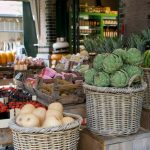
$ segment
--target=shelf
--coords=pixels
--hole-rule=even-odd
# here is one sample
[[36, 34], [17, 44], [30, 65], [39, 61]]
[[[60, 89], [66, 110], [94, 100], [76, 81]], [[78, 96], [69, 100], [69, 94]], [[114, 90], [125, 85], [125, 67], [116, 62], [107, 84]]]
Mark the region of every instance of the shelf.
[[107, 27], [108, 26], [113, 27], [117, 27], [119, 25], [117, 24], [112, 25], [114, 24], [105, 24], [102, 26]]
[[95, 26], [97, 27], [92, 26], [94, 27], [90, 26], [80, 26], [78, 27], [82, 30], [86, 29], [85, 30], [91, 29], [89, 30], [100, 30], [100, 27], [98, 26], [99, 27]]
[[23, 30], [12, 30], [14, 31], [8, 30], [0, 30], [0, 32], [4, 32], [15, 33], [23, 33]]

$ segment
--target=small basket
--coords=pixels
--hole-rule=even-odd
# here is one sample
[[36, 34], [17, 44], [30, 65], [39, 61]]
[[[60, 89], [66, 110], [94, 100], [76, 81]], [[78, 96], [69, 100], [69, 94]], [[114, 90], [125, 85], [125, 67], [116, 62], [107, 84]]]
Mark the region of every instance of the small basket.
[[147, 88], [145, 92], [144, 93], [143, 107], [147, 109], [150, 109], [150, 68], [143, 68], [144, 72], [144, 80], [147, 84]]
[[128, 135], [134, 133], [135, 133], [139, 130], [140, 126], [140, 122], [144, 92], [144, 91], [146, 87], [146, 83], [142, 82], [142, 84], [136, 87], [121, 88], [105, 87], [100, 87], [92, 86], [85, 84], [83, 86], [85, 91], [86, 97], [87, 120], [87, 127], [93, 132], [97, 134], [107, 136], [107, 135], [112, 136], [117, 135]]
[[17, 150], [77, 150], [77, 146], [79, 138], [79, 134], [81, 121], [82, 118], [80, 116], [72, 114], [66, 113], [64, 115], [73, 117], [74, 119], [75, 117], [75, 121], [69, 124], [62, 126], [50, 128], [24, 128], [19, 126], [15, 123], [15, 119], [12, 120], [10, 124], [10, 127], [12, 131], [13, 135], [13, 139], [14, 149]]

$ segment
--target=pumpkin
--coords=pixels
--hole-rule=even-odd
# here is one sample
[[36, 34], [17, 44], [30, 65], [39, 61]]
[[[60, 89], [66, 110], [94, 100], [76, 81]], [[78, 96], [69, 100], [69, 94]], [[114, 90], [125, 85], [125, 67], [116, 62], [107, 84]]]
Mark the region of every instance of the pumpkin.
[[2, 65], [6, 65], [7, 63], [7, 57], [5, 52], [1, 52], [1, 63]]
[[21, 114], [32, 113], [35, 108], [32, 104], [27, 104], [23, 106], [20, 112]]
[[42, 126], [43, 128], [54, 127], [62, 125], [62, 122], [60, 120], [56, 120], [58, 119], [53, 116], [49, 117], [47, 117]]
[[52, 54], [51, 56], [51, 60], [59, 60], [57, 61], [61, 60], [62, 56], [62, 54]]
[[25, 114], [19, 114], [16, 119], [16, 123], [20, 126], [23, 126], [23, 124], [22, 124]]
[[49, 104], [48, 109], [56, 110], [61, 112], [62, 114], [63, 112], [63, 105], [62, 104], [58, 102], [54, 102], [54, 103]]
[[34, 127], [39, 127], [40, 126], [40, 122], [38, 118], [39, 117], [34, 116], [36, 115], [30, 114], [24, 114], [22, 118], [23, 119], [22, 122], [22, 126], [25, 127], [31, 128]]
[[53, 116], [54, 117], [59, 120], [61, 120], [63, 117], [62, 113], [59, 111], [50, 109], [48, 110], [47, 110], [46, 114], [46, 118], [49, 117]]
[[14, 57], [12, 53], [13, 52], [6, 52], [7, 62], [8, 63], [10, 63], [14, 61], [14, 58], [12, 57]]

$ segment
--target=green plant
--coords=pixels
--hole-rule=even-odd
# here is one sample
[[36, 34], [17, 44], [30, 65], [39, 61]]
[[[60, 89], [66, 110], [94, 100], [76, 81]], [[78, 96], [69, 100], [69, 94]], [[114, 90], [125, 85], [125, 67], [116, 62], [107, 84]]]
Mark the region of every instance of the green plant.
[[108, 54], [110, 55], [106, 56], [103, 62], [103, 70], [108, 73], [113, 73], [118, 70], [123, 66], [123, 62], [120, 56], [119, 56], [115, 54]]
[[104, 72], [99, 72], [98, 74], [94, 76], [94, 85], [100, 87], [108, 87], [110, 84], [110, 79], [108, 74]]
[[123, 70], [118, 70], [120, 71], [116, 71], [113, 75], [112, 74], [110, 80], [111, 86], [115, 87], [120, 88], [127, 86], [129, 81], [129, 77], [127, 73], [128, 72], [126, 72]]
[[126, 50], [119, 48], [120, 49], [115, 49], [113, 52], [113, 54], [119, 55], [122, 59], [124, 62], [126, 59]]

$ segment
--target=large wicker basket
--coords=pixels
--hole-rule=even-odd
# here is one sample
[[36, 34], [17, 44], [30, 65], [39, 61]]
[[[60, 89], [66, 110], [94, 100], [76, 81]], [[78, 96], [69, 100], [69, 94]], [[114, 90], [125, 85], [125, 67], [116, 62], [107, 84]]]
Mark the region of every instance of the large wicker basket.
[[15, 119], [11, 121], [10, 126], [11, 129], [13, 133], [13, 142], [15, 150], [77, 150], [77, 146], [79, 138], [79, 132], [80, 128], [81, 118], [80, 116], [67, 113], [64, 115], [69, 116], [75, 118], [75, 121], [67, 125], [58, 127], [48, 128], [24, 128], [19, 126], [15, 123]]
[[141, 86], [129, 88], [118, 88], [120, 89], [110, 87], [104, 88], [83, 84], [86, 96], [87, 121], [87, 127], [93, 132], [97, 134], [104, 135], [126, 135], [134, 133], [136, 133], [140, 127], [140, 122], [142, 106], [143, 98], [144, 94], [144, 90], [146, 87], [146, 83], [143, 83]]
[[144, 93], [143, 107], [146, 108], [150, 109], [150, 68], [143, 68], [144, 72], [144, 79], [147, 84], [147, 88]]

